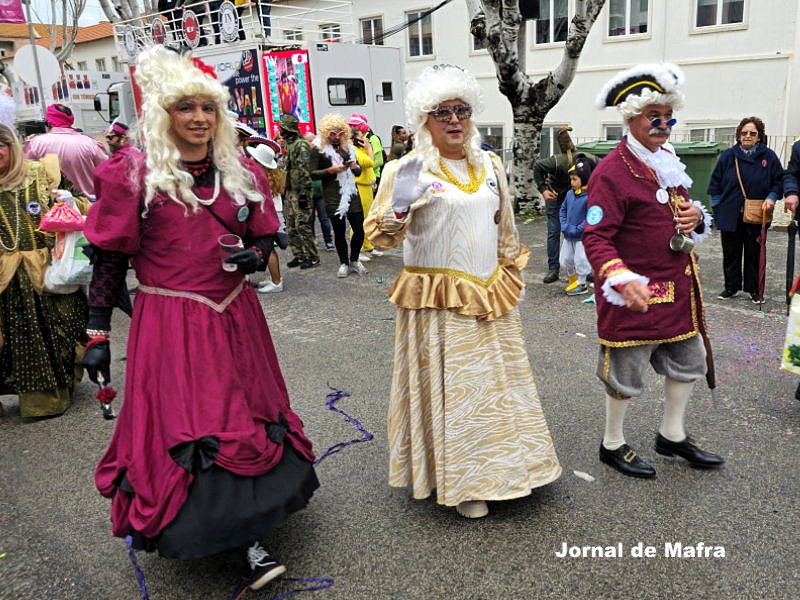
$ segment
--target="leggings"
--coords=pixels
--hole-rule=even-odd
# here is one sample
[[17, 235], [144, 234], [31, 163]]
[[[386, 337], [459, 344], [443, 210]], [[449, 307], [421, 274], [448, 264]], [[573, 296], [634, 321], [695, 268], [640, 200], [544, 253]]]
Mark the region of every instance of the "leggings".
[[346, 223], [345, 218], [334, 214], [329, 215], [334, 234], [334, 241], [338, 256], [341, 264], [349, 264], [358, 261], [360, 252], [365, 236], [363, 226], [364, 216], [362, 212], [348, 213], [346, 217], [350, 224], [353, 233], [349, 245], [349, 256], [348, 253], [348, 242], [346, 236]]

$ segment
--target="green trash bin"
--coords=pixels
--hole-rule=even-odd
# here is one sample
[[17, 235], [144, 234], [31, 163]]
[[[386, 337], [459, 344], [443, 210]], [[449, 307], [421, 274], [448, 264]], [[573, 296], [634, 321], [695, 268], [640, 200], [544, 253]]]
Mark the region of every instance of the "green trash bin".
[[[689, 191], [691, 199], [699, 201], [710, 211], [710, 197], [706, 192], [711, 174], [720, 154], [730, 146], [725, 142], [672, 142], [676, 153], [687, 167], [686, 172], [693, 181], [693, 185]], [[576, 146], [578, 152], [584, 152], [593, 154], [599, 157], [604, 157], [619, 144], [619, 141], [602, 141], [583, 142]]]

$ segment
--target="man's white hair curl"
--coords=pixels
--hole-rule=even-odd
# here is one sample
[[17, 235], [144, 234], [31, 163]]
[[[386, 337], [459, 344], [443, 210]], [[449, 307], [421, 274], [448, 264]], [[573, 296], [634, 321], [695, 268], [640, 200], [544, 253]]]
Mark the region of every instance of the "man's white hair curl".
[[684, 104], [684, 96], [682, 92], [677, 90], [670, 93], [661, 93], [648, 88], [642, 91], [640, 95], [629, 95], [625, 101], [619, 103], [616, 107], [622, 115], [624, 121], [627, 121], [636, 116], [642, 113], [645, 107], [655, 104], [668, 105], [676, 110], [681, 108]]
[[[422, 159], [424, 164], [429, 170], [438, 169], [440, 154], [433, 142], [431, 134], [426, 125], [429, 112], [436, 108], [441, 102], [458, 99], [472, 106], [474, 113], [482, 111], [484, 107], [483, 97], [478, 83], [474, 76], [460, 67], [444, 64], [439, 64], [424, 69], [417, 79], [409, 84], [406, 96], [406, 111], [408, 124], [416, 133], [414, 150]], [[480, 148], [481, 138], [474, 122], [471, 118], [465, 136], [465, 153], [469, 162], [477, 166], [482, 164], [482, 152]]]
[[171, 126], [169, 111], [179, 100], [188, 96], [208, 96], [215, 105], [217, 116], [216, 128], [212, 135], [210, 151], [215, 168], [222, 178], [222, 185], [238, 205], [244, 205], [246, 201], [263, 202], [264, 196], [256, 190], [254, 175], [241, 163], [237, 149], [237, 136], [232, 124], [226, 115], [230, 94], [219, 81], [196, 66], [190, 59], [156, 44], [140, 54], [135, 74], [136, 81], [142, 93], [142, 118], [140, 124], [140, 131], [148, 172], [145, 178], [145, 214], [157, 192], [165, 193], [174, 201], [189, 207], [194, 211], [199, 210], [199, 202], [192, 189], [195, 181], [191, 175], [179, 167], [180, 154], [169, 131]]

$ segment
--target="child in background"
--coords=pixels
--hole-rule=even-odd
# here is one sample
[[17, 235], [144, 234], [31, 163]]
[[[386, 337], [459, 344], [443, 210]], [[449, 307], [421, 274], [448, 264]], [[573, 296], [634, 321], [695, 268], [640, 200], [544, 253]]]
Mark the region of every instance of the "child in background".
[[[278, 232], [278, 236], [286, 236], [285, 224], [282, 212], [282, 194], [285, 188], [285, 172], [277, 166], [276, 156], [280, 151], [280, 146], [272, 140], [265, 139], [265, 143], [246, 147], [246, 151], [252, 159], [256, 161], [263, 170], [269, 182], [272, 198], [281, 226]], [[258, 292], [263, 293], [275, 293], [283, 291], [283, 283], [281, 277], [277, 253], [273, 250], [269, 255], [267, 267], [271, 278], [261, 283]]]
[[581, 240], [584, 229], [587, 212], [587, 198], [586, 188], [594, 163], [586, 157], [581, 157], [569, 170], [571, 190], [567, 194], [560, 210], [560, 218], [561, 230], [564, 236], [560, 252], [559, 261], [562, 269], [568, 273], [570, 282], [565, 291], [570, 296], [588, 293], [589, 288], [586, 282], [588, 276], [591, 272], [591, 267], [586, 257]]

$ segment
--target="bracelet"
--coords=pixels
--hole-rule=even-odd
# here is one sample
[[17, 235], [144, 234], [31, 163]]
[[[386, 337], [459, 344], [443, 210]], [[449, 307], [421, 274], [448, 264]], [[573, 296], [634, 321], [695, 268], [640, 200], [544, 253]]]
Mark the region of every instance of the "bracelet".
[[88, 329], [87, 328], [86, 333], [90, 338], [108, 338], [110, 335], [110, 331], [106, 330]]

